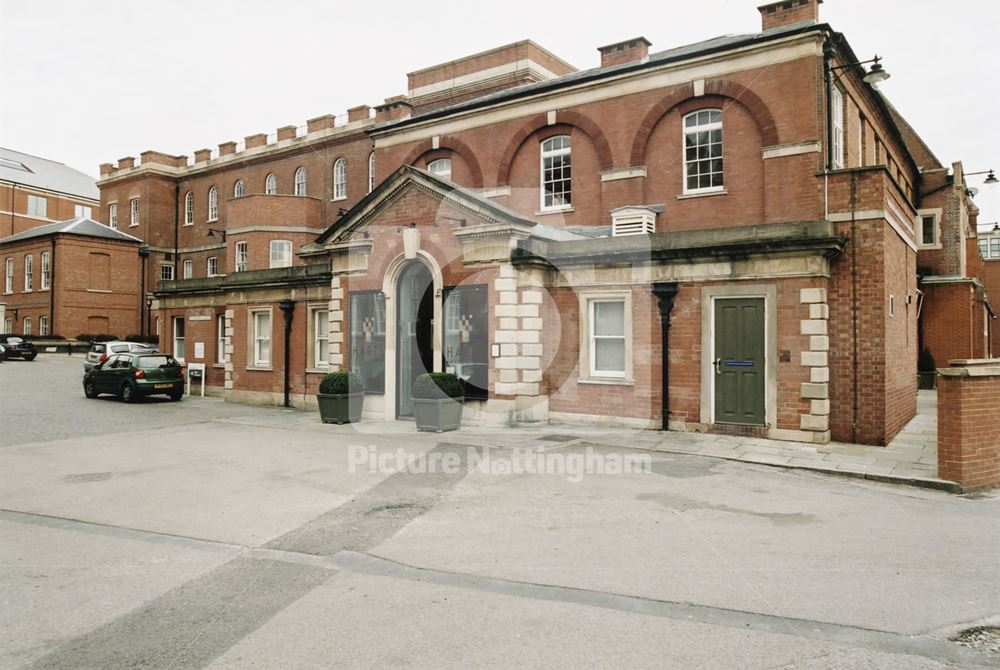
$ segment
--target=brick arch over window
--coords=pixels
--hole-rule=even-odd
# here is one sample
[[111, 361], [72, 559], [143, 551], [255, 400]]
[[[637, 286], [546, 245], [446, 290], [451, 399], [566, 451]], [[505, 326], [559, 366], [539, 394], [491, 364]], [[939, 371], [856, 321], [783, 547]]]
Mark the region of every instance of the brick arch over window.
[[[601, 171], [611, 170], [613, 166], [612, 156], [610, 146], [603, 132], [595, 122], [583, 114], [570, 110], [559, 110], [556, 115], [556, 126], [568, 126], [577, 129], [587, 137], [595, 149]], [[531, 118], [521, 126], [511, 139], [499, 164], [496, 185], [505, 185], [509, 184], [510, 169], [515, 156], [528, 139], [549, 127], [547, 115], [539, 114]]]
[[[470, 173], [473, 182], [470, 186], [474, 188], [483, 188], [482, 170], [473, 150], [460, 139], [453, 136], [441, 136], [439, 140], [438, 150], [449, 150], [458, 155], [465, 163]], [[415, 166], [422, 156], [435, 150], [430, 139], [419, 143], [413, 148], [404, 161], [405, 165]]]
[[[780, 143], [775, 121], [769, 109], [760, 97], [746, 87], [727, 80], [707, 80], [705, 84], [704, 96], [717, 96], [740, 104], [747, 109], [751, 116], [755, 120], [761, 135], [763, 146], [772, 146]], [[630, 157], [630, 166], [636, 166], [644, 163], [647, 144], [653, 131], [660, 121], [676, 107], [682, 103], [691, 99], [702, 100], [694, 97], [693, 85], [688, 84], [665, 97], [650, 109], [639, 126], [633, 141]]]

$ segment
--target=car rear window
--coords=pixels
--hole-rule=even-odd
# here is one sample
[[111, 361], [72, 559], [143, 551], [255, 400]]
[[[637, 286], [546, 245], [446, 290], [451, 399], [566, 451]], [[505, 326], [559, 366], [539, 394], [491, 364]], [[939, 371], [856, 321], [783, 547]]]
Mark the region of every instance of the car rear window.
[[113, 345], [111, 348], [113, 352], [127, 352], [129, 349], [129, 345], [125, 344], [126, 345]]
[[160, 355], [158, 356], [141, 356], [137, 357], [137, 366], [146, 369], [155, 369], [163, 367], [176, 366], [178, 365], [176, 361], [172, 356]]

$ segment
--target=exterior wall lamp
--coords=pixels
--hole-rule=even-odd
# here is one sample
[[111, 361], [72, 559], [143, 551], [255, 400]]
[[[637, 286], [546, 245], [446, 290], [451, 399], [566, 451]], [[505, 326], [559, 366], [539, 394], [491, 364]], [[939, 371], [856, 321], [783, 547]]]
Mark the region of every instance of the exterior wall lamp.
[[215, 233], [219, 233], [221, 237], [221, 241], [225, 244], [227, 235], [225, 230], [219, 229], [208, 228], [207, 236], [213, 238], [215, 237]]

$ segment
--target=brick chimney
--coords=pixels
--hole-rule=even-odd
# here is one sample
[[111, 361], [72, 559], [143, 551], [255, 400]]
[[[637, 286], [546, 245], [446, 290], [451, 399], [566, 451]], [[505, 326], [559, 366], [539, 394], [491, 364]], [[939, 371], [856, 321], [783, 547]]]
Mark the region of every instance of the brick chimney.
[[601, 55], [601, 68], [625, 63], [641, 61], [648, 56], [648, 49], [652, 43], [642, 36], [597, 48]]
[[393, 96], [395, 97], [386, 98], [384, 104], [376, 106], [376, 123], [379, 124], [409, 118], [412, 114], [412, 107], [406, 95]]
[[211, 150], [206, 148], [207, 149], [201, 149], [194, 151], [194, 159], [195, 163], [199, 163], [206, 162], [210, 159], [211, 154]]
[[287, 126], [284, 126], [277, 129], [277, 141], [281, 141], [293, 139], [296, 137], [296, 126], [291, 125]]
[[335, 118], [332, 114], [328, 114], [307, 120], [307, 133], [312, 133], [333, 128], [335, 124]]
[[118, 169], [124, 169], [133, 168], [135, 164], [135, 158], [131, 156], [127, 156], [119, 159], [117, 163]]
[[114, 165], [110, 163], [101, 163], [100, 166], [100, 174], [102, 177], [111, 174], [115, 169]]
[[234, 154], [236, 151], [237, 143], [230, 141], [218, 145], [219, 153], [219, 157]]
[[806, 21], [819, 23], [819, 6], [823, 0], [781, 0], [783, 1], [769, 3], [758, 7], [762, 20], [762, 30], [766, 31], [770, 29], [786, 26]]
[[351, 123], [358, 121], [367, 120], [370, 116], [370, 107], [367, 105], [358, 105], [360, 106], [353, 107], [347, 110], [348, 116], [348, 122]]
[[244, 140], [246, 149], [250, 149], [266, 145], [267, 141], [267, 135], [264, 133], [259, 133], [249, 136], [245, 136]]

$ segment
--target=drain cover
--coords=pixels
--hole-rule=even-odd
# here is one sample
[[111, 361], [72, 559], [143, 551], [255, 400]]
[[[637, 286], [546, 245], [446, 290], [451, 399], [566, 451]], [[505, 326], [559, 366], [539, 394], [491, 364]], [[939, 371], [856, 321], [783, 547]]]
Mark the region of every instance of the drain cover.
[[950, 639], [958, 643], [978, 650], [1000, 655], [1000, 626], [976, 626], [962, 631]]
[[64, 478], [64, 482], [69, 483], [76, 483], [89, 482], [104, 481], [110, 479], [113, 474], [110, 472], [101, 472], [97, 473], [82, 473], [66, 475]]

